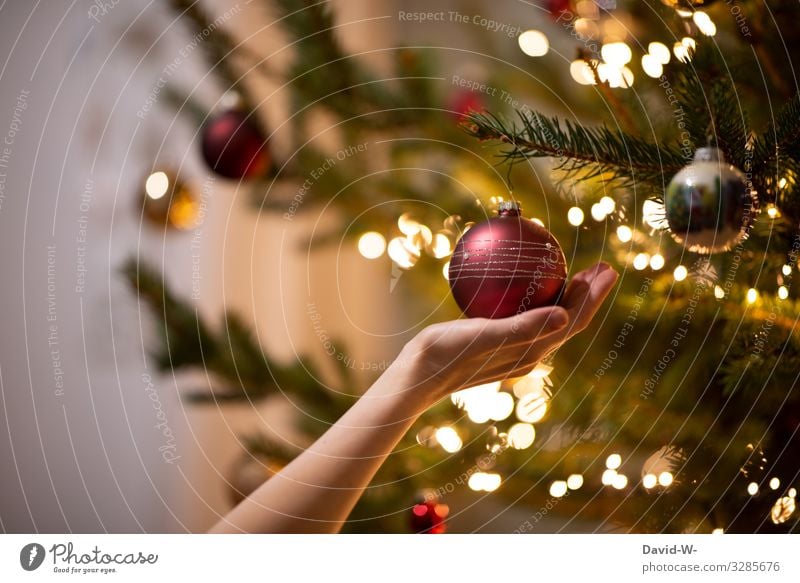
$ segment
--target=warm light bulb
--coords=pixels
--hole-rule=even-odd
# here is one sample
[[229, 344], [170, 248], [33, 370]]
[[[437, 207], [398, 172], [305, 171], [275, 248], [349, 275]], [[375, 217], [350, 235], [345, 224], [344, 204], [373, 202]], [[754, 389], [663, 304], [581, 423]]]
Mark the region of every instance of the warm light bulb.
[[769, 487], [773, 490], [777, 490], [780, 486], [780, 479], [776, 477], [774, 477], [770, 480], [769, 485]]
[[583, 483], [584, 483], [584, 479], [583, 475], [579, 474], [571, 474], [567, 480], [567, 485], [570, 490], [576, 490], [582, 487]]
[[759, 486], [756, 482], [752, 482], [747, 486], [747, 491], [750, 496], [754, 496], [758, 494], [759, 490]]
[[612, 469], [607, 469], [602, 473], [601, 480], [602, 484], [608, 486], [612, 485], [617, 475], [616, 470]]
[[670, 52], [668, 47], [662, 43], [658, 42], [651, 42], [648, 46], [648, 52], [659, 64], [664, 65], [669, 62], [671, 57]]
[[536, 57], [544, 56], [549, 51], [549, 42], [547, 37], [541, 32], [537, 30], [527, 30], [518, 36], [518, 44], [523, 53], [529, 56]]
[[409, 243], [407, 237], [396, 237], [390, 241], [387, 248], [387, 252], [390, 258], [400, 267], [404, 269], [409, 269], [415, 265], [420, 255], [419, 249]]
[[535, 439], [535, 429], [533, 425], [526, 423], [516, 423], [509, 428], [508, 433], [508, 443], [512, 448], [520, 450], [525, 449], [531, 446]]
[[457, 432], [451, 427], [444, 426], [446, 427], [441, 427], [436, 430], [435, 435], [437, 441], [446, 452], [453, 453], [458, 451], [462, 448], [463, 443]]
[[567, 215], [568, 221], [572, 226], [580, 226], [584, 221], [584, 212], [578, 207], [571, 207], [568, 211]]
[[653, 474], [648, 473], [644, 476], [642, 481], [643, 485], [646, 489], [650, 489], [656, 486], [658, 481], [657, 477]]
[[583, 85], [592, 85], [596, 84], [594, 72], [587, 62], [583, 59], [573, 60], [570, 66], [570, 74], [575, 81]]
[[786, 264], [782, 266], [782, 272], [784, 276], [788, 276], [792, 273], [792, 269], [791, 265], [787, 264]]
[[659, 474], [658, 478], [658, 482], [661, 486], [666, 487], [670, 486], [674, 482], [674, 478], [671, 472], [666, 471]]
[[549, 490], [550, 495], [557, 498], [563, 497], [567, 493], [568, 487], [567, 482], [562, 480], [558, 480], [551, 483]]
[[375, 232], [366, 232], [358, 239], [358, 249], [360, 254], [367, 259], [375, 259], [381, 256], [384, 252], [386, 248], [386, 241], [382, 234]]
[[161, 170], [157, 172], [153, 173], [146, 179], [145, 186], [145, 191], [148, 197], [154, 200], [162, 198], [167, 192], [169, 188], [169, 178], [167, 174]]
[[540, 421], [545, 415], [547, 411], [547, 398], [541, 394], [534, 392], [522, 396], [517, 403], [516, 412], [517, 417], [521, 422], [534, 423]]
[[714, 36], [717, 31], [716, 26], [708, 14], [701, 11], [695, 11], [693, 15], [693, 21], [697, 26], [701, 33], [705, 34], [707, 36]]
[[769, 217], [773, 219], [778, 217], [779, 216], [779, 212], [777, 208], [773, 205], [769, 205], [767, 208], [767, 213]]
[[724, 534], [724, 532], [723, 528], [716, 528], [712, 530], [712, 534], [716, 535], [720, 535]]
[[623, 474], [617, 474], [613, 481], [612, 485], [615, 489], [622, 490], [627, 486], [628, 482], [628, 477]]
[[716, 285], [714, 289], [714, 294], [717, 299], [723, 299], [725, 295], [725, 290], [724, 292], [723, 288], [718, 285]]
[[606, 214], [603, 208], [599, 203], [596, 203], [591, 206], [591, 215], [594, 220], [599, 222], [605, 220]]
[[620, 467], [621, 463], [621, 456], [615, 453], [608, 456], [606, 460], [606, 468], [615, 470]]
[[633, 232], [630, 227], [623, 225], [617, 226], [616, 234], [618, 239], [623, 243], [629, 242], [632, 238]]
[[633, 262], [633, 267], [637, 270], [644, 270], [648, 266], [650, 258], [648, 254], [644, 253], [639, 253], [634, 257]]
[[752, 288], [750, 288], [747, 292], [746, 297], [747, 303], [752, 304], [756, 302], [758, 298], [758, 293], [756, 289]]
[[789, 295], [788, 288], [785, 286], [780, 286], [778, 289], [777, 293], [778, 297], [782, 300], [787, 299]]
[[615, 203], [614, 199], [608, 196], [603, 196], [598, 203], [606, 215], [613, 213], [616, 207], [616, 203]]
[[686, 63], [691, 60], [691, 54], [688, 48], [683, 44], [679, 42], [676, 42], [673, 47], [673, 52], [677, 60], [681, 62]]
[[604, 61], [610, 65], [618, 69], [629, 63], [632, 57], [632, 52], [629, 46], [623, 42], [613, 42], [604, 44], [601, 49], [601, 55]]
[[688, 271], [686, 267], [682, 265], [678, 265], [675, 269], [673, 274], [676, 281], [682, 281], [686, 279], [688, 275]]
[[495, 396], [492, 405], [492, 410], [490, 414], [490, 419], [497, 421], [501, 421], [509, 417], [514, 410], [514, 399], [508, 392], [498, 392]]
[[656, 254], [651, 257], [650, 261], [650, 265], [651, 269], [655, 270], [659, 270], [663, 268], [665, 264], [665, 258], [660, 254]]
[[642, 56], [641, 63], [645, 74], [652, 78], [658, 78], [662, 76], [663, 72], [663, 65], [656, 57], [650, 54], [646, 54]]

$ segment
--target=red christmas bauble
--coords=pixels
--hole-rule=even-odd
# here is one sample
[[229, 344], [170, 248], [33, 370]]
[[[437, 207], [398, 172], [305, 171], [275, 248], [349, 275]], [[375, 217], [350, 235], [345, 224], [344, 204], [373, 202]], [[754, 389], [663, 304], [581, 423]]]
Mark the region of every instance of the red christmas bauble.
[[453, 113], [458, 121], [461, 121], [472, 112], [482, 112], [485, 108], [485, 104], [481, 95], [475, 92], [467, 90], [459, 90], [450, 97], [448, 105], [448, 110]]
[[244, 112], [238, 109], [229, 109], [213, 117], [202, 129], [202, 155], [209, 167], [216, 173], [224, 177], [238, 179], [259, 177], [268, 170], [270, 163], [270, 155], [266, 143], [266, 139], [250, 117]]
[[467, 317], [505, 318], [534, 308], [556, 304], [565, 283], [567, 274], [565, 258], [558, 242], [547, 229], [521, 216], [521, 209], [517, 203], [505, 202], [500, 205], [498, 216], [471, 227], [457, 243], [449, 267], [449, 282], [454, 299]]
[[571, 0], [545, 0], [544, 5], [550, 14], [552, 18], [556, 19], [560, 17], [563, 13], [571, 11]]
[[411, 508], [410, 525], [413, 532], [423, 534], [444, 534], [446, 531], [446, 524], [445, 520], [449, 512], [449, 507], [445, 504], [441, 503], [437, 496], [433, 495], [425, 495], [419, 497], [417, 503]]

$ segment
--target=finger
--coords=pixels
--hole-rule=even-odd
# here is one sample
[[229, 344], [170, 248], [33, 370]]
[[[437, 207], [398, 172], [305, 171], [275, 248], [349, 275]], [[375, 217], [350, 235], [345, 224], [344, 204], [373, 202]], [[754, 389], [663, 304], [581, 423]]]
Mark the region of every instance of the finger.
[[567, 338], [584, 329], [595, 315], [617, 281], [618, 273], [605, 263], [601, 263], [576, 275], [570, 283], [564, 295], [562, 304], [567, 310], [570, 316], [570, 327], [562, 332]]
[[566, 327], [569, 322], [569, 314], [562, 306], [549, 306], [526, 311], [508, 318], [493, 320], [484, 320], [479, 323], [479, 343], [485, 349], [494, 349], [501, 343], [511, 346], [516, 346], [529, 344], [538, 337], [551, 334]]

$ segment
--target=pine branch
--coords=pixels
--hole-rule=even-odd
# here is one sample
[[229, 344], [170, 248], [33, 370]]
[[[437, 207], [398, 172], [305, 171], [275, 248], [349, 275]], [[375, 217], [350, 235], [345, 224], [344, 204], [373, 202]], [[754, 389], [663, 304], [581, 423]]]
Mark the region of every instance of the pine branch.
[[604, 127], [590, 128], [567, 121], [562, 122], [555, 118], [549, 118], [537, 112], [516, 111], [521, 124], [521, 128], [492, 114], [471, 114], [465, 126], [467, 132], [478, 139], [499, 141], [511, 147], [500, 154], [507, 161], [513, 164], [529, 158], [540, 157], [556, 158], [558, 170], [566, 171], [568, 177], [578, 174], [584, 179], [611, 174], [613, 179], [632, 186], [643, 182], [657, 192], [662, 190], [666, 181], [686, 163], [678, 149], [652, 144], [631, 135]]
[[191, 27], [195, 38], [206, 53], [215, 73], [223, 79], [226, 90], [236, 91], [240, 98], [244, 108], [248, 111], [254, 111], [257, 103], [248, 89], [242, 82], [242, 77], [231, 64], [231, 56], [240, 48], [240, 43], [223, 28], [219, 18], [215, 19], [204, 9], [198, 0], [169, 0], [170, 5]]
[[132, 258], [126, 262], [121, 271], [131, 286], [152, 309], [160, 330], [160, 342], [152, 353], [161, 371], [195, 367], [205, 369], [226, 384], [226, 389], [216, 393], [198, 392], [187, 394], [187, 400], [197, 402], [244, 400], [258, 399], [274, 393], [293, 392], [304, 398], [312, 397], [322, 403], [330, 391], [316, 379], [320, 378], [309, 362], [301, 358], [290, 365], [281, 365], [264, 354], [247, 325], [234, 313], [226, 311], [220, 332], [214, 332], [203, 320], [191, 304], [177, 298], [168, 287], [157, 270]]

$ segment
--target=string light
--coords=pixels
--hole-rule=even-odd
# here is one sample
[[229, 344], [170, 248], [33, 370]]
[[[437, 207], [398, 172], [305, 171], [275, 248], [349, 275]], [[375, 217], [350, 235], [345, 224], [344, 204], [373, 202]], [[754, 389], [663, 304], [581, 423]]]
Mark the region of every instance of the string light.
[[752, 483], [748, 484], [747, 491], [750, 496], [754, 496], [758, 494], [759, 490], [759, 485], [755, 482], [750, 482]]
[[628, 483], [628, 479], [626, 475], [622, 474], [617, 474], [614, 479], [612, 485], [615, 489], [620, 490], [624, 489]]
[[434, 236], [431, 250], [435, 258], [441, 259], [451, 254], [452, 250], [451, 239], [445, 234], [440, 232]]
[[148, 197], [154, 200], [157, 200], [163, 197], [167, 192], [169, 188], [169, 177], [164, 171], [158, 171], [148, 176], [145, 183], [145, 191]]
[[446, 451], [450, 453], [454, 453], [462, 449], [463, 443], [459, 435], [452, 427], [445, 426], [437, 429], [435, 434], [436, 440], [442, 447]]
[[767, 206], [767, 213], [770, 218], [773, 219], [778, 218], [779, 214], [778, 208], [771, 204]]
[[616, 235], [620, 242], [625, 243], [631, 240], [633, 235], [633, 231], [629, 227], [624, 225], [619, 225], [616, 230]]
[[674, 279], [679, 282], [685, 280], [688, 275], [688, 270], [684, 265], [680, 265], [675, 268], [673, 273]]
[[465, 410], [470, 420], [475, 423], [484, 423], [490, 420], [498, 411], [498, 404], [497, 400], [500, 386], [500, 382], [493, 382], [461, 390], [456, 392], [451, 395], [451, 400], [456, 406]]
[[645, 74], [652, 78], [658, 78], [662, 76], [663, 72], [663, 65], [656, 57], [651, 54], [646, 54], [642, 56], [641, 63]]
[[476, 472], [470, 476], [468, 483], [468, 487], [474, 491], [482, 491], [491, 492], [497, 490], [501, 484], [502, 480], [500, 474], [492, 473]]
[[645, 489], [650, 489], [655, 487], [658, 481], [657, 476], [651, 473], [647, 473], [643, 478], [642, 483]]
[[570, 66], [570, 74], [575, 81], [583, 85], [592, 85], [596, 84], [594, 72], [588, 63], [584, 59], [573, 60]]
[[786, 264], [782, 266], [782, 272], [784, 276], [788, 276], [792, 274], [792, 269], [791, 265], [787, 264]]
[[666, 215], [664, 204], [653, 200], [645, 200], [642, 206], [642, 215], [644, 223], [654, 229], [661, 229], [667, 226]]
[[616, 203], [615, 203], [614, 199], [608, 196], [603, 196], [598, 203], [606, 215], [613, 213], [616, 207]]
[[601, 48], [601, 55], [604, 61], [613, 67], [620, 69], [632, 60], [632, 52], [629, 46], [625, 42], [618, 42], [606, 43]]
[[596, 203], [591, 206], [591, 215], [594, 220], [599, 222], [605, 220], [607, 214], [599, 203]]
[[616, 470], [612, 469], [608, 469], [603, 472], [601, 477], [601, 481], [603, 485], [609, 486], [613, 484], [617, 474]]
[[723, 288], [718, 285], [716, 285], [714, 289], [714, 294], [717, 299], [723, 299], [725, 295], [725, 290], [724, 292]]
[[545, 415], [547, 411], [547, 399], [545, 395], [534, 393], [529, 393], [520, 398], [517, 404], [516, 411], [516, 415], [520, 422], [534, 423], [540, 421]]
[[651, 42], [648, 46], [648, 52], [659, 64], [664, 65], [670, 62], [671, 55], [669, 49], [667, 46], [660, 42]]
[[633, 263], [633, 267], [637, 270], [644, 270], [648, 266], [650, 258], [648, 254], [644, 253], [638, 253], [634, 258]]
[[752, 304], [756, 302], [758, 298], [758, 293], [756, 289], [752, 288], [750, 288], [747, 292], [746, 297], [747, 303]]
[[720, 535], [724, 534], [724, 532], [723, 528], [716, 528], [712, 530], [712, 534], [715, 535]]
[[527, 30], [518, 36], [518, 44], [523, 53], [532, 57], [540, 57], [546, 55], [549, 50], [549, 40], [543, 33], [537, 30]]
[[420, 256], [420, 250], [409, 242], [406, 237], [397, 237], [392, 239], [389, 243], [387, 252], [390, 258], [400, 267], [404, 269], [409, 269], [415, 265]]
[[578, 207], [571, 207], [568, 211], [567, 215], [568, 221], [572, 226], [580, 226], [584, 221], [584, 212]]
[[557, 498], [563, 497], [567, 493], [568, 487], [567, 482], [562, 480], [558, 480], [551, 483], [549, 490], [550, 495]]
[[778, 477], [774, 477], [770, 480], [769, 485], [769, 487], [773, 490], [777, 490], [780, 486], [780, 480]]
[[674, 480], [673, 473], [666, 471], [659, 474], [658, 478], [658, 482], [661, 486], [666, 487], [670, 486]]
[[520, 450], [528, 448], [534, 443], [535, 437], [535, 429], [533, 425], [526, 423], [515, 423], [508, 431], [508, 443], [512, 448]]
[[695, 11], [693, 15], [693, 20], [700, 32], [707, 36], [714, 36], [717, 31], [716, 26], [707, 13], [700, 11]]
[[492, 410], [490, 414], [490, 419], [497, 421], [501, 421], [509, 417], [514, 410], [514, 401], [512, 396], [506, 392], [497, 392], [492, 404]]
[[567, 479], [566, 484], [567, 482], [567, 487], [571, 490], [576, 490], [582, 487], [583, 483], [584, 483], [584, 479], [583, 475], [579, 474], [571, 474]]
[[778, 294], [779, 299], [783, 300], [788, 298], [789, 294], [788, 289], [786, 286], [780, 286], [777, 291], [777, 296]]
[[608, 456], [606, 460], [606, 467], [609, 469], [615, 470], [621, 466], [622, 459], [620, 455], [615, 453]]
[[665, 264], [665, 258], [660, 254], [656, 254], [651, 257], [650, 262], [650, 267], [654, 270], [659, 270], [663, 268]]
[[383, 255], [386, 248], [386, 241], [382, 234], [375, 232], [366, 232], [358, 239], [358, 251], [365, 259], [375, 259]]

